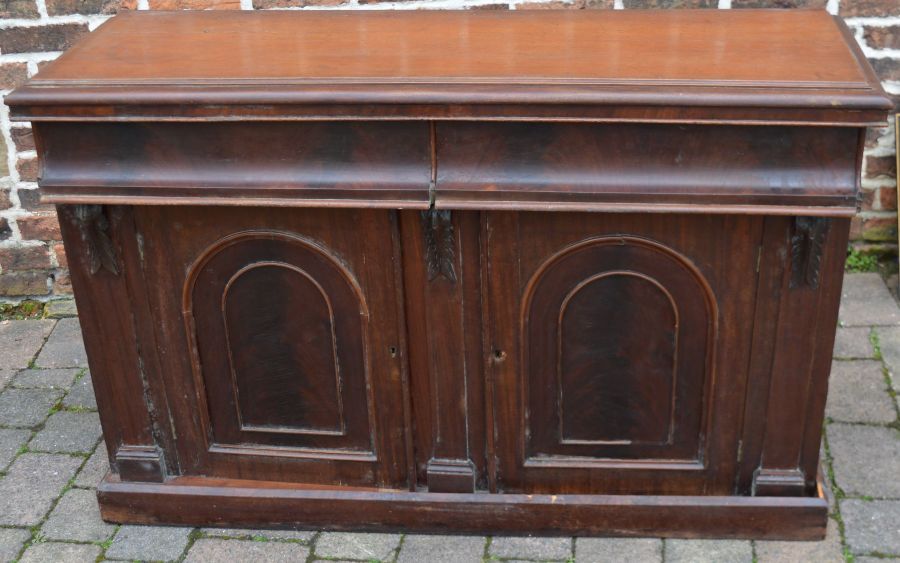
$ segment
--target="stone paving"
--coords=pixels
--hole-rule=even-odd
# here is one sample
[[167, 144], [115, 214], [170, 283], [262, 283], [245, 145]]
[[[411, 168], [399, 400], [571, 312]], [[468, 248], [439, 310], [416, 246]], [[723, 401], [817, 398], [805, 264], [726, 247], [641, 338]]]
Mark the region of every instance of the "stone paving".
[[[810, 562], [853, 561], [864, 563], [900, 561], [900, 425], [896, 395], [900, 387], [900, 310], [878, 274], [853, 274], [846, 277], [827, 410], [824, 452], [834, 504], [826, 541], [814, 542], [445, 536], [129, 526], [109, 525], [100, 519], [93, 491], [108, 467], [77, 318], [0, 322], [0, 561], [49, 562], [122, 560], [163, 561], [366, 561], [460, 563], [481, 561], [640, 562]], [[72, 309], [55, 305], [50, 311], [68, 312]]]

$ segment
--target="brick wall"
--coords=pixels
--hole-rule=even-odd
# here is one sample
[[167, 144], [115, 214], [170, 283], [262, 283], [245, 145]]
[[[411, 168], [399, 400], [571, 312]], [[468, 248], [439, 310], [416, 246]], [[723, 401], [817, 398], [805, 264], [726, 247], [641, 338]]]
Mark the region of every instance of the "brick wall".
[[[823, 8], [844, 18], [900, 109], [900, 0], [509, 0], [417, 0], [394, 2], [371, 0], [0, 0], [0, 94], [6, 94], [112, 15], [122, 10], [229, 9], [356, 9], [379, 8], [411, 9], [430, 8], [511, 9], [592, 9], [691, 8], [733, 9], [746, 8]], [[9, 122], [7, 106], [0, 104], [0, 301], [14, 301], [29, 297], [43, 300], [71, 293], [56, 217], [53, 208], [39, 204], [36, 188], [37, 160], [30, 127]], [[864, 211], [855, 219], [852, 237], [855, 245], [876, 252], [897, 252], [897, 229], [896, 164], [893, 126], [870, 132], [863, 168]]]

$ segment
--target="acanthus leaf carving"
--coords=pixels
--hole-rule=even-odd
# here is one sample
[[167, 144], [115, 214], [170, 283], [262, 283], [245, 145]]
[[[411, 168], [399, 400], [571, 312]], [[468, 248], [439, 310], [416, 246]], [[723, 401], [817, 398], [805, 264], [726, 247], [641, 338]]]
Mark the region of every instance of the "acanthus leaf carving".
[[422, 212], [422, 219], [425, 243], [425, 257], [429, 282], [441, 277], [452, 283], [456, 283], [457, 277], [455, 270], [455, 237], [450, 210], [437, 210], [433, 208]]
[[89, 266], [90, 273], [96, 275], [102, 268], [116, 276], [119, 272], [118, 261], [114, 245], [108, 234], [109, 224], [104, 207], [100, 205], [80, 205], [72, 205], [72, 214], [80, 232]]
[[791, 273], [790, 288], [794, 289], [806, 286], [816, 290], [819, 285], [820, 270], [824, 244], [829, 224], [827, 218], [817, 217], [795, 217], [794, 232], [791, 238]]

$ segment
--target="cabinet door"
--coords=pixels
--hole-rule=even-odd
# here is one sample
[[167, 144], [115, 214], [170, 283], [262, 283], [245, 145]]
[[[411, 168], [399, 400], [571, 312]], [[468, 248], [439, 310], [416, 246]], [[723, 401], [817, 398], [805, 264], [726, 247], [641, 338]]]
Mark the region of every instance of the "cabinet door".
[[489, 256], [488, 297], [492, 326], [492, 371], [499, 489], [505, 491], [560, 493], [728, 494], [733, 488], [753, 314], [755, 270], [761, 223], [755, 218], [589, 214], [490, 213], [486, 222]]
[[407, 482], [401, 368], [402, 355], [393, 260], [397, 242], [394, 215], [387, 211], [341, 210], [152, 209], [140, 210], [138, 222], [143, 232], [148, 275], [154, 275], [162, 333], [164, 364], [170, 371], [166, 386], [173, 404], [181, 473], [226, 477], [374, 486], [402, 486]]

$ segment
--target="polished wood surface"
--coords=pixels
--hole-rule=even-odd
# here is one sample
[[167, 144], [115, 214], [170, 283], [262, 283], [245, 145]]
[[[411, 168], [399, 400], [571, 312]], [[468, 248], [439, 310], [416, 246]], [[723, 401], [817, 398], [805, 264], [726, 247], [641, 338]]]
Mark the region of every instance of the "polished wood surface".
[[[250, 12], [126, 12], [105, 25], [45, 69], [25, 87], [6, 98], [16, 115], [37, 120], [75, 116], [117, 120], [163, 113], [196, 118], [235, 115], [218, 106], [251, 106], [256, 117], [341, 115], [395, 118], [427, 115], [444, 119], [482, 117], [513, 119], [540, 115], [542, 105], [545, 118], [570, 119], [590, 115], [595, 106], [644, 110], [629, 118], [669, 121], [724, 120], [875, 122], [890, 105], [842, 21], [822, 11], [628, 11], [521, 11]], [[783, 108], [804, 109], [785, 115]], [[614, 119], [616, 112], [594, 118]]]
[[9, 97], [13, 119], [33, 119], [43, 199], [57, 205], [112, 470], [98, 490], [103, 517], [114, 522], [458, 532], [791, 539], [821, 539], [828, 521], [818, 456], [850, 218], [856, 211], [866, 125], [883, 119], [887, 100], [843, 25], [822, 11], [636, 12], [522, 13], [140, 13], [117, 17]]
[[41, 73], [40, 81], [115, 82], [179, 82], [284, 81], [385, 82], [449, 80], [465, 84], [492, 82], [642, 81], [769, 85], [867, 87], [866, 75], [845, 44], [831, 40], [837, 29], [836, 21], [824, 11], [742, 11], [736, 14], [713, 11], [627, 11], [617, 12], [600, 11], [502, 12], [457, 11], [307, 12], [196, 12], [190, 13], [128, 12], [104, 25], [103, 32], [91, 36]]
[[[821, 490], [813, 497], [763, 497], [616, 495], [449, 494], [300, 487], [281, 484], [185, 477], [173, 479], [167, 485], [122, 482], [110, 474], [98, 488], [102, 516], [108, 521], [127, 521], [142, 524], [216, 525], [222, 527], [253, 527], [279, 522], [289, 527], [379, 531], [399, 529], [445, 535], [449, 530], [480, 535], [489, 529], [517, 535], [584, 536], [706, 538], [786, 539], [811, 541], [824, 539], [829, 505]], [[197, 506], [218, 506], [215, 512], [197, 511]]]

